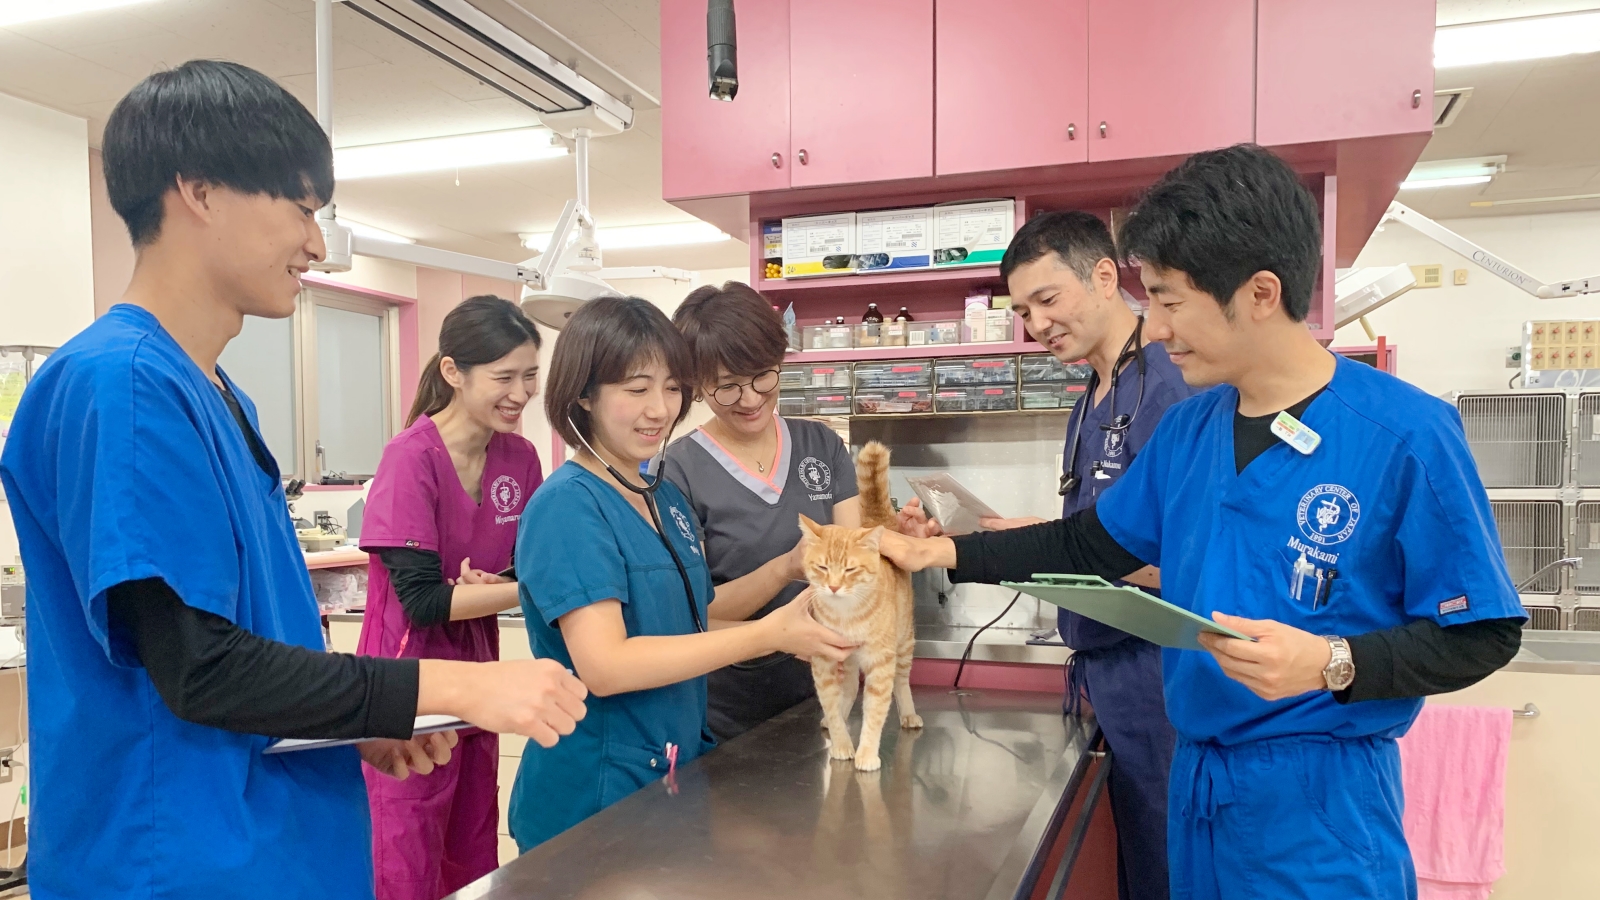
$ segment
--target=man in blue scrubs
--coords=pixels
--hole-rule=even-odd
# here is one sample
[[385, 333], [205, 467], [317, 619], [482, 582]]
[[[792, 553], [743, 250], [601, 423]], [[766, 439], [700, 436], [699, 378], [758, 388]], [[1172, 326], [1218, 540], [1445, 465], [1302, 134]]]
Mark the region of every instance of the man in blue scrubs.
[[[1065, 364], [1085, 360], [1095, 369], [1086, 398], [1069, 415], [1061, 490], [1064, 518], [1093, 505], [1140, 454], [1169, 406], [1194, 394], [1160, 343], [1150, 342], [1142, 321], [1122, 298], [1116, 251], [1107, 225], [1089, 212], [1049, 212], [1031, 218], [1015, 235], [1000, 265], [1016, 310], [1031, 336]], [[1120, 900], [1164, 900], [1169, 896], [1166, 860], [1167, 786], [1175, 739], [1163, 699], [1160, 647], [1064, 609], [1058, 615], [1060, 635], [1071, 650], [1066, 707], [1073, 713], [1087, 696], [1114, 756], [1109, 785], [1118, 842], [1118, 884]], [[1160, 587], [1157, 569], [1146, 567], [1126, 580], [1154, 589]], [[1039, 519], [984, 520], [985, 527], [1005, 529], [1040, 523]]]
[[950, 567], [953, 581], [1024, 580], [1034, 572], [1083, 572], [1118, 578], [1149, 564], [1159, 565], [1165, 598], [1256, 639], [1205, 638], [1206, 651], [1164, 651], [1166, 707], [1179, 736], [1169, 791], [1169, 857], [1173, 897], [1207, 900], [1246, 898], [1415, 898], [1416, 880], [1405, 838], [1397, 738], [1410, 727], [1426, 695], [1461, 689], [1505, 665], [1519, 647], [1523, 611], [1507, 573], [1488, 502], [1453, 407], [1385, 374], [1327, 353], [1304, 325], [1320, 265], [1320, 218], [1314, 201], [1285, 163], [1259, 147], [1244, 145], [1194, 156], [1152, 187], [1121, 232], [1122, 251], [1137, 261], [1152, 304], [1147, 326], [1192, 386], [1218, 385], [1172, 408], [1127, 474], [1092, 506], [1061, 522], [950, 539], [886, 535], [882, 551], [906, 568]]
[[[33, 802], [30, 826], [30, 890], [38, 898], [372, 898], [374, 889], [363, 761], [399, 778], [448, 762], [453, 734], [411, 739], [416, 714], [449, 714], [493, 731], [516, 731], [550, 746], [583, 716], [583, 686], [553, 660], [487, 663], [361, 658], [324, 652], [318, 610], [289, 518], [279, 472], [258, 431], [254, 407], [215, 364], [247, 314], [283, 318], [293, 313], [302, 275], [325, 251], [313, 213], [333, 195], [332, 148], [305, 107], [265, 75], [231, 63], [197, 61], [146, 78], [111, 111], [102, 145], [110, 201], [128, 227], [138, 259], [123, 301], [54, 354], [30, 385], [17, 411], [0, 469], [28, 574], [27, 624]], [[347, 746], [265, 756], [273, 738], [381, 738]]]

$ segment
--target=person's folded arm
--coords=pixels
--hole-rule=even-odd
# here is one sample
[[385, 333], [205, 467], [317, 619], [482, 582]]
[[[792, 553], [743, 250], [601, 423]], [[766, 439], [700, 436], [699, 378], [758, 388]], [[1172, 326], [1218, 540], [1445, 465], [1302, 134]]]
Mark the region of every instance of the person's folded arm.
[[411, 738], [418, 703], [419, 663], [414, 659], [389, 659], [329, 653], [275, 641], [251, 633], [220, 616], [191, 607], [161, 578], [120, 583], [107, 592], [108, 614], [115, 639], [128, 641], [168, 709], [183, 721], [230, 731], [280, 738], [352, 739], [357, 738]]
[[1349, 688], [1334, 695], [1340, 703], [1421, 697], [1460, 690], [1476, 683], [1506, 665], [1520, 648], [1522, 620], [1502, 617], [1443, 627], [1431, 619], [1420, 619], [1407, 624], [1347, 638], [1356, 674]]
[[1039, 524], [1000, 531], [978, 532], [952, 538], [956, 551], [956, 565], [950, 572], [951, 582], [998, 583], [1004, 581], [1029, 581], [1035, 573], [1097, 575], [1110, 580], [1120, 579], [1146, 567], [1146, 562], [1137, 558], [1115, 541], [1100, 521], [1094, 507], [1089, 507], [1069, 517]]

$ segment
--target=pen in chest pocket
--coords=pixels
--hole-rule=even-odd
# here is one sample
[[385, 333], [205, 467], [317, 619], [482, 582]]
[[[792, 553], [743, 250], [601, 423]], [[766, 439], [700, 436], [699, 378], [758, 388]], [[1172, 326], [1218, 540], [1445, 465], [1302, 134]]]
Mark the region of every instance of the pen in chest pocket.
[[1319, 570], [1319, 583], [1317, 593], [1314, 598], [1312, 609], [1316, 610], [1320, 605], [1327, 603], [1331, 595], [1334, 580], [1338, 574], [1338, 570], [1329, 568], [1326, 572], [1325, 578]]

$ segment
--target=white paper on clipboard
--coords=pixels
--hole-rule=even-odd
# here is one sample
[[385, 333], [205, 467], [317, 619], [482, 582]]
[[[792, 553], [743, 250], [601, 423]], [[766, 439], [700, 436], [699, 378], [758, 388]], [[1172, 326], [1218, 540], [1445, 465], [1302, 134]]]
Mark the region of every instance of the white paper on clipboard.
[[[283, 739], [272, 744], [263, 752], [268, 755], [357, 744], [362, 743], [373, 738], [359, 738], [355, 739]], [[424, 715], [416, 717], [414, 726], [413, 737], [471, 727], [468, 723], [456, 717], [447, 715]]]
[[939, 472], [928, 475], [907, 477], [907, 482], [919, 499], [926, 514], [939, 522], [945, 534], [958, 535], [979, 531], [988, 531], [979, 524], [981, 518], [1002, 518], [999, 514], [960, 483], [948, 472]]

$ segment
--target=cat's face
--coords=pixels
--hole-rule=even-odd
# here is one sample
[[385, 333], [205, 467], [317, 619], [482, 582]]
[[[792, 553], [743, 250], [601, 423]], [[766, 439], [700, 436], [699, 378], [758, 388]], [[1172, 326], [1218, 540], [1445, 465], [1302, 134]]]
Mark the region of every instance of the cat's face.
[[883, 528], [853, 529], [830, 525], [819, 525], [802, 514], [800, 519], [805, 545], [803, 550], [805, 575], [820, 599], [846, 596], [863, 597], [864, 590], [875, 583], [880, 564], [879, 540]]

